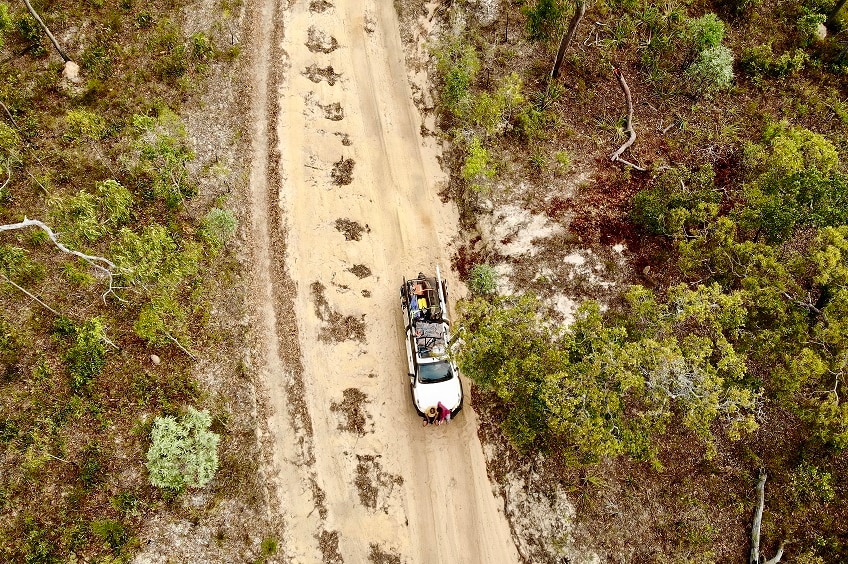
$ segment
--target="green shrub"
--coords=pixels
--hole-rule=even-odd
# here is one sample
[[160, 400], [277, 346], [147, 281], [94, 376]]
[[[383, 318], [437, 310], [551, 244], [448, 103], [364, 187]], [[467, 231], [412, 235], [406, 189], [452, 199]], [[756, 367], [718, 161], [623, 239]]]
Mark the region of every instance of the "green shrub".
[[139, 13], [136, 17], [135, 22], [135, 26], [139, 29], [145, 29], [149, 28], [153, 25], [154, 21], [153, 15], [146, 11]]
[[469, 276], [469, 288], [473, 294], [482, 296], [494, 294], [497, 289], [497, 281], [498, 275], [494, 268], [488, 264], [478, 264], [471, 269]]
[[54, 199], [51, 203], [49, 215], [54, 226], [60, 230], [65, 235], [65, 239], [75, 246], [81, 246], [83, 242], [92, 242], [98, 240], [105, 232], [105, 226], [100, 220], [97, 213], [98, 199], [95, 195], [81, 190], [77, 195]]
[[55, 198], [51, 200], [49, 214], [52, 224], [65, 234], [66, 242], [69, 235], [71, 243], [78, 246], [87, 242], [95, 241], [110, 232], [110, 227], [118, 227], [129, 219], [132, 202], [132, 194], [116, 181], [110, 179], [97, 184], [94, 194], [81, 190], [77, 195], [63, 198]]
[[151, 51], [157, 54], [153, 67], [160, 78], [171, 85], [175, 85], [179, 79], [189, 71], [189, 50], [186, 44], [186, 39], [179, 26], [171, 20], [166, 18], [160, 21], [154, 34], [151, 43], [152, 47]]
[[16, 328], [0, 317], [0, 362], [5, 364], [13, 362], [19, 355], [22, 344], [18, 335]]
[[187, 487], [203, 487], [213, 478], [218, 466], [217, 447], [220, 439], [218, 435], [210, 431], [211, 417], [206, 410], [199, 411], [190, 406], [186, 413], [178, 419], [169, 416], [157, 417], [151, 430], [151, 445], [147, 453], [147, 467], [149, 471], [151, 484], [158, 487], [180, 493]]
[[724, 0], [731, 14], [738, 17], [742, 16], [761, 4], [763, 0]]
[[688, 23], [688, 32], [692, 43], [695, 50], [699, 53], [707, 49], [715, 48], [720, 45], [724, 37], [725, 29], [724, 24], [715, 13], [708, 13], [699, 18], [691, 19]]
[[100, 538], [110, 550], [116, 553], [120, 551], [128, 542], [131, 539], [129, 534], [121, 523], [117, 521], [109, 519], [93, 521], [91, 527], [92, 532]]
[[186, 325], [187, 313], [177, 300], [166, 294], [162, 293], [155, 296], [142, 308], [134, 325], [134, 329], [137, 335], [152, 345], [162, 345], [171, 343], [175, 340], [183, 340], [182, 346], [187, 346], [188, 340]]
[[96, 191], [99, 198], [100, 217], [114, 226], [120, 226], [129, 220], [133, 201], [132, 194], [116, 180], [109, 179], [97, 184]]
[[686, 228], [704, 221], [716, 211], [722, 195], [714, 188], [715, 172], [709, 164], [694, 172], [685, 167], [671, 168], [658, 177], [654, 186], [640, 191], [634, 196], [631, 217], [635, 223], [650, 233], [668, 235], [682, 235]]
[[833, 501], [836, 497], [832, 475], [806, 462], [804, 462], [794, 470], [791, 477], [792, 494], [798, 502], [807, 503], [812, 501], [825, 502]]
[[471, 140], [468, 145], [465, 161], [462, 170], [462, 175], [466, 180], [475, 184], [481, 180], [493, 177], [495, 173], [495, 168], [490, 161], [490, 155], [488, 150], [482, 146], [481, 140], [475, 135]]
[[820, 25], [825, 23], [827, 19], [827, 14], [819, 13], [809, 10], [808, 8], [802, 7], [802, 15], [798, 21], [798, 31], [801, 36], [803, 45], [809, 45], [815, 41], [818, 37], [818, 29]]
[[[17, 422], [11, 419], [0, 419], [0, 444], [6, 445], [16, 439], [20, 432]], [[0, 510], [2, 510], [2, 503], [0, 503]], [[0, 352], [0, 358], [2, 358], [2, 352]]]
[[543, 150], [539, 149], [534, 149], [530, 155], [529, 159], [530, 161], [530, 165], [540, 173], [548, 167], [548, 156]]
[[523, 82], [517, 73], [511, 73], [500, 80], [497, 89], [493, 95], [483, 91], [474, 99], [470, 109], [471, 118], [475, 125], [483, 128], [488, 135], [503, 132], [516, 108], [525, 101], [522, 94]]
[[785, 120], [768, 125], [763, 134], [763, 142], [759, 144], [748, 144], [744, 151], [745, 165], [758, 174], [786, 176], [813, 169], [825, 174], [829, 174], [838, 170], [840, 160], [835, 146], [824, 136], [802, 127], [794, 126]]
[[40, 264], [30, 259], [25, 249], [20, 247], [7, 245], [0, 245], [0, 273], [15, 281], [20, 282], [34, 281], [40, 279], [43, 275], [44, 267]]
[[533, 41], [538, 41], [542, 42], [549, 41], [557, 37], [561, 33], [566, 13], [566, 3], [558, 0], [536, 0], [535, 4], [531, 6], [526, 5], [522, 7], [522, 12], [527, 19], [526, 27], [529, 37]]
[[104, 477], [102, 472], [101, 455], [101, 448], [95, 443], [90, 443], [83, 452], [83, 459], [80, 465], [80, 479], [85, 487], [89, 489], [103, 481]]
[[212, 208], [206, 215], [203, 220], [201, 234], [206, 241], [216, 250], [222, 248], [235, 232], [237, 225], [236, 219], [231, 211], [218, 208]]
[[6, 2], [0, 3], [0, 48], [2, 48], [4, 39], [3, 34], [12, 29], [13, 25], [12, 19], [9, 13], [9, 5]]
[[75, 393], [80, 391], [88, 385], [102, 370], [106, 362], [105, 331], [102, 321], [98, 318], [94, 318], [79, 325], [74, 325], [72, 330], [73, 344], [65, 353], [63, 357], [71, 377], [71, 388]]
[[278, 547], [278, 540], [272, 537], [263, 539], [260, 549], [262, 555], [266, 557], [276, 554]]
[[632, 207], [631, 217], [634, 222], [650, 233], [657, 234], [669, 234], [666, 223], [666, 215], [669, 211], [668, 202], [664, 191], [656, 188], [650, 188], [641, 190], [634, 195]]
[[107, 46], [95, 43], [87, 47], [83, 52], [80, 58], [80, 63], [89, 76], [102, 80], [108, 80], [112, 74], [112, 61]]
[[100, 140], [106, 135], [107, 128], [105, 119], [97, 114], [83, 109], [78, 109], [74, 110], [69, 110], [65, 116], [66, 130], [64, 137], [69, 140]]
[[110, 502], [113, 508], [124, 516], [135, 516], [139, 514], [139, 510], [140, 500], [131, 492], [126, 491], [120, 493], [112, 498]]
[[51, 538], [47, 530], [43, 529], [32, 517], [28, 516], [23, 519], [24, 527], [26, 531], [23, 549], [24, 553], [24, 562], [27, 564], [56, 564], [61, 561], [58, 552], [58, 548], [55, 543]]
[[164, 226], [155, 223], [145, 227], [140, 235], [125, 227], [120, 230], [117, 241], [110, 247], [113, 259], [124, 282], [137, 286], [151, 289], [157, 286], [170, 288], [176, 286], [180, 281], [197, 273], [200, 252], [197, 245], [184, 240], [182, 250]]
[[[16, 130], [4, 122], [0, 121], [0, 163], [7, 167], [10, 160], [18, 159], [18, 153], [21, 141], [19, 134]], [[1, 184], [6, 179], [0, 179]]]
[[95, 286], [97, 280], [90, 272], [90, 266], [86, 263], [80, 260], [77, 264], [70, 262], [65, 263], [62, 268], [62, 274], [63, 278], [73, 285], [81, 288], [90, 289]]
[[150, 190], [154, 197], [163, 199], [169, 207], [177, 207], [185, 198], [194, 194], [195, 188], [189, 179], [187, 163], [195, 157], [189, 146], [184, 125], [178, 116], [168, 109], [162, 109], [156, 118], [139, 115], [133, 115], [133, 127], [138, 137], [133, 147], [136, 159], [134, 172], [150, 183]]
[[768, 126], [762, 144], [748, 144], [745, 149], [745, 164], [749, 170], [748, 181], [744, 186], [745, 203], [739, 208], [740, 223], [754, 233], [761, 234], [770, 242], [780, 242], [789, 238], [797, 226], [814, 226], [819, 227], [836, 226], [848, 222], [848, 177], [839, 170], [839, 157], [834, 145], [825, 137], [801, 127], [795, 127], [783, 122]]
[[538, 109], [532, 106], [525, 106], [517, 116], [518, 126], [521, 132], [529, 139], [543, 139], [549, 134], [549, 127], [552, 117], [546, 111]]
[[194, 34], [190, 37], [192, 57], [197, 60], [203, 63], [208, 63], [214, 56], [214, 47], [210, 38], [204, 34], [199, 32]]
[[775, 56], [771, 44], [763, 44], [755, 47], [744, 49], [740, 62], [742, 69], [749, 75], [756, 78], [767, 76], [777, 78], [793, 75], [801, 71], [809, 60], [809, 55], [801, 49], [783, 52], [780, 56]]
[[572, 159], [569, 153], [564, 150], [560, 150], [562, 151], [557, 151], [554, 155], [555, 160], [560, 166], [563, 172], [568, 172], [571, 166]]
[[457, 116], [461, 115], [465, 107], [469, 106], [470, 88], [480, 68], [480, 62], [475, 47], [460, 37], [456, 37], [451, 40], [442, 44], [434, 53], [437, 63], [437, 71], [442, 84], [441, 91], [441, 100], [449, 111]]
[[729, 89], [732, 84], [734, 76], [733, 69], [733, 55], [730, 49], [722, 45], [718, 45], [700, 52], [696, 60], [686, 71], [686, 75], [693, 80], [699, 91], [708, 94]]
[[32, 18], [28, 13], [24, 13], [19, 16], [15, 22], [16, 27], [18, 32], [25, 41], [30, 44], [29, 52], [36, 57], [40, 57], [46, 54], [45, 43], [45, 37], [41, 28], [34, 18]]

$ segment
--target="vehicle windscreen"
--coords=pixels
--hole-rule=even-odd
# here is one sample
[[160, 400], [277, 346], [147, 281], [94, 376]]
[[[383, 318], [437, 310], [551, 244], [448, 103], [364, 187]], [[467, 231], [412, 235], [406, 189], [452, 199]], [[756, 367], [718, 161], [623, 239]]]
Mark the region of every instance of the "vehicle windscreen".
[[440, 382], [450, 379], [452, 375], [451, 367], [449, 362], [436, 362], [419, 365], [419, 378], [421, 382], [426, 383]]

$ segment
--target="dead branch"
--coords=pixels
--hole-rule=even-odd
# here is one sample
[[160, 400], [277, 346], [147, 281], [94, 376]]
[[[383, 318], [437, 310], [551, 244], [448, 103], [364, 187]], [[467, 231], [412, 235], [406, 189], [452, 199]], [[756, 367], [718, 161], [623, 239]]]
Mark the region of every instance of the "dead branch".
[[777, 552], [774, 557], [764, 562], [764, 564], [775, 564], [779, 563], [782, 558], [784, 550], [785, 542], [784, 540], [780, 545]]
[[61, 314], [48, 305], [25, 289], [17, 284], [4, 274], [0, 273], [5, 281], [26, 295], [46, 309], [51, 312], [55, 315], [61, 317]]
[[[759, 550], [760, 540], [760, 534], [764, 505], [764, 488], [767, 476], [765, 470], [761, 469], [758, 483], [756, 489], [758, 498], [752, 526], [751, 539], [751, 550], [749, 564], [760, 564], [760, 554]], [[776, 554], [773, 558], [766, 561], [765, 564], [777, 564], [782, 558], [785, 542], [784, 540], [781, 544]]]
[[10, 121], [16, 130], [20, 130], [10, 111], [6, 105], [2, 102], [0, 102], [0, 107], [2, 107], [7, 115]]
[[636, 170], [643, 172], [646, 172], [647, 169], [646, 169], [620, 157], [616, 161], [625, 164], [631, 167]]
[[[0, 188], [0, 195], [2, 195], [2, 192], [9, 183], [11, 179], [11, 170], [12, 172], [11, 164], [13, 159], [10, 156], [2, 166], [6, 169], [7, 177]], [[7, 115], [14, 128], [19, 131], [19, 128], [7, 106], [2, 102], [0, 102], [0, 107], [2, 107]]]
[[[63, 317], [63, 315], [51, 307], [34, 295], [22, 287], [17, 284], [4, 274], [0, 273], [5, 281], [32, 299], [40, 305], [58, 317]], [[104, 335], [102, 338], [105, 343], [117, 350], [121, 350], [118, 346]]]
[[190, 352], [174, 337], [168, 332], [164, 332], [165, 336], [169, 338], [173, 343], [193, 360], [197, 360], [197, 357]]
[[7, 178], [6, 179], [0, 187], [0, 196], [2, 196], [2, 192], [9, 183], [11, 179], [11, 164], [7, 163], [1, 166], [6, 169], [7, 174]]
[[106, 295], [111, 294], [120, 300], [124, 301], [114, 293], [114, 275], [112, 271], [116, 268], [116, 265], [104, 257], [89, 255], [69, 248], [59, 242], [57, 236], [50, 227], [38, 220], [29, 219], [25, 217], [23, 221], [16, 224], [12, 224], [0, 225], [0, 232], [20, 229], [33, 226], [37, 227], [43, 230], [53, 242], [61, 251], [78, 257], [85, 261], [95, 269], [101, 272], [107, 276], [109, 284], [106, 292], [101, 296], [105, 304]]
[[637, 170], [644, 172], [646, 169], [642, 168], [620, 158], [623, 153], [632, 145], [636, 138], [636, 133], [632, 123], [633, 117], [633, 103], [631, 93], [623, 74], [616, 66], [613, 71], [617, 78], [620, 86], [624, 94], [628, 112], [625, 133], [629, 133], [628, 139], [609, 158], [614, 162], [621, 162], [630, 166]]
[[33, 17], [40, 25], [58, 53], [66, 63], [72, 60], [69, 57], [59, 44], [49, 29], [35, 10], [30, 3], [29, 0], [23, 0], [26, 6]]
[[788, 292], [783, 292], [782, 295], [788, 300], [796, 305], [804, 308], [817, 315], [822, 315], [823, 313], [821, 309], [817, 308], [814, 304], [806, 302], [802, 300], [793, 298]]
[[80, 466], [76, 463], [48, 453], [45, 453], [47, 456], [54, 459], [65, 463], [70, 464], [78, 468]]
[[567, 31], [562, 37], [556, 57], [555, 62], [550, 75], [551, 80], [558, 77], [565, 53], [572, 42], [576, 33], [579, 24], [586, 12], [586, 0], [575, 0], [575, 12], [572, 17]]

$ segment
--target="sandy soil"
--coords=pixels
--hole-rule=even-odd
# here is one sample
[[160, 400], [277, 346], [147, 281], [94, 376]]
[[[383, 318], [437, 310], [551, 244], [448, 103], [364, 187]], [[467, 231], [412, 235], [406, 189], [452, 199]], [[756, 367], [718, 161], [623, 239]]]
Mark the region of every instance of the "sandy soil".
[[518, 562], [518, 557], [503, 510], [503, 501], [493, 493], [477, 433], [478, 419], [470, 405], [449, 426], [422, 428], [410, 402], [402, 345], [397, 293], [401, 278], [440, 264], [445, 272], [457, 224], [456, 210], [438, 200], [438, 183], [444, 181], [434, 153], [420, 138], [420, 118], [412, 102], [394, 7], [388, 2], [341, 3], [322, 0], [292, 2], [284, 10], [272, 0], [261, 0], [254, 21], [252, 162], [250, 184], [255, 286], [264, 337], [264, 376], [273, 413], [268, 423], [283, 523], [281, 557], [290, 562]]

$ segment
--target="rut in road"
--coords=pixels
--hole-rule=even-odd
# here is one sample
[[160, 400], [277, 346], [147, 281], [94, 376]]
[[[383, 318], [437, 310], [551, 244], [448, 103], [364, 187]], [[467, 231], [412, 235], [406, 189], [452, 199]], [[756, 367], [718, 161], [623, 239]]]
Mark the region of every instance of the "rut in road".
[[391, 3], [314, 0], [289, 3], [285, 11], [269, 0], [260, 0], [255, 20], [251, 194], [256, 280], [265, 340], [263, 374], [273, 412], [269, 425], [280, 507], [285, 525], [280, 544], [284, 559], [291, 562], [366, 562], [380, 557], [412, 562], [519, 562], [502, 509], [503, 502], [493, 494], [477, 433], [477, 417], [469, 406], [448, 426], [422, 429], [410, 402], [398, 306], [400, 276], [448, 264], [448, 246], [455, 236], [457, 212], [437, 199], [436, 184], [441, 175], [434, 155], [422, 149], [419, 118], [411, 100], [396, 17]]

